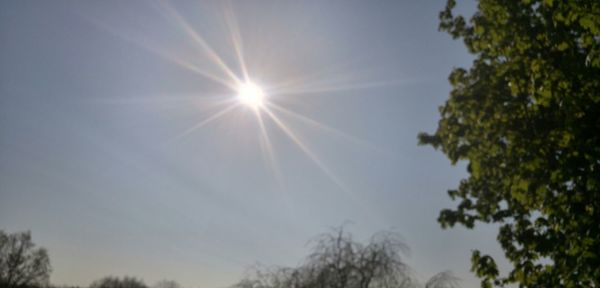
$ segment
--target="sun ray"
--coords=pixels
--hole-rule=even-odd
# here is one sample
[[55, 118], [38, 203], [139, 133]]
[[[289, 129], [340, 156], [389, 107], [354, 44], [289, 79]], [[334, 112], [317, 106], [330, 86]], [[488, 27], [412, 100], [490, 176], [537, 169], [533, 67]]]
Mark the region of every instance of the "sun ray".
[[[306, 90], [310, 87], [314, 87], [315, 86], [319, 87], [324, 86], [322, 82], [323, 78], [327, 78], [327, 77], [325, 72], [317, 72], [315, 73], [308, 73], [304, 75], [297, 76], [279, 81], [269, 86], [268, 88], [269, 94], [276, 97], [281, 96], [291, 95], [298, 94], [302, 94], [299, 92], [293, 92], [295, 91]], [[333, 84], [330, 83], [326, 86], [330, 86]], [[280, 99], [285, 100], [285, 97]]]
[[280, 168], [275, 154], [275, 150], [273, 147], [266, 128], [263, 117], [260, 111], [256, 111], [258, 121], [261, 131], [261, 135], [263, 140], [261, 143], [261, 147], [265, 156], [267, 164], [274, 178], [277, 190], [282, 197], [283, 204], [286, 208], [290, 215], [294, 216], [296, 212], [296, 208], [293, 200], [285, 186], [284, 178], [282, 172]]
[[242, 82], [223, 60], [214, 50], [190, 25], [179, 13], [179, 12], [165, 1], [161, 1], [162, 6], [177, 22], [187, 35], [197, 43], [204, 51], [207, 55], [210, 60], [225, 72], [225, 74], [237, 83]]
[[96, 19], [91, 19], [89, 16], [84, 18], [96, 27], [112, 35], [137, 46], [161, 58], [179, 66], [180, 67], [195, 73], [208, 79], [226, 86], [232, 89], [235, 87], [235, 83], [206, 71], [197, 66], [178, 57], [169, 54], [159, 49], [153, 47], [146, 42], [128, 35], [125, 33], [112, 28]]
[[346, 192], [350, 191], [342, 181], [321, 161], [296, 135], [271, 111], [267, 108], [263, 109], [263, 110], [273, 121], [300, 149], [303, 152], [317, 165], [317, 167], [329, 177], [331, 181], [344, 191]]
[[280, 188], [283, 187], [283, 178], [281, 174], [277, 160], [274, 154], [274, 150], [270, 139], [263, 119], [260, 111], [256, 111], [256, 114], [260, 128], [260, 133], [262, 141], [261, 143], [261, 147], [263, 151], [263, 155], [266, 155], [266, 160], [268, 167], [274, 175], [277, 184]]
[[267, 103], [268, 106], [290, 116], [321, 130], [335, 135], [339, 137], [349, 141], [359, 146], [366, 148], [370, 150], [378, 151], [381, 150], [371, 143], [365, 140], [361, 139], [348, 134], [337, 129], [326, 125], [311, 118], [292, 111], [273, 103]]
[[296, 95], [303, 94], [301, 95], [312, 94], [318, 94], [326, 92], [333, 92], [355, 90], [396, 85], [399, 85], [394, 82], [372, 82], [370, 83], [344, 84], [336, 85], [327, 85], [311, 87], [305, 86], [306, 87], [291, 88], [287, 88], [273, 89], [269, 92], [275, 95]]
[[[301, 151], [305, 153], [326, 176], [345, 193], [348, 198], [348, 200], [366, 211], [370, 211], [373, 209], [369, 206], [369, 202], [358, 194], [353, 193], [318, 157], [315, 153], [310, 150], [293, 132], [290, 128], [285, 125], [273, 112], [269, 110], [269, 107], [265, 107], [263, 110], [284, 133], [299, 147]], [[380, 217], [374, 213], [369, 213], [369, 217], [379, 220]]]
[[201, 69], [192, 63], [186, 62], [178, 58], [160, 54], [160, 52], [155, 51], [156, 54], [180, 66], [207, 78], [214, 81], [224, 85], [229, 88], [234, 89], [237, 79], [233, 79], [236, 81], [229, 81], [220, 77], [214, 75], [208, 72]]
[[101, 98], [92, 98], [92, 101], [109, 104], [141, 104], [152, 105], [175, 104], [188, 103], [192, 102], [197, 103], [203, 103], [214, 105], [220, 105], [228, 102], [232, 102], [232, 99], [228, 98], [223, 94], [209, 96], [193, 94], [182, 94], [183, 96], [164, 95], [154, 96], [154, 95], [142, 97], [118, 97], [120, 98], [113, 97], [109, 98], [105, 97]]
[[[303, 73], [294, 77], [281, 81], [271, 87], [275, 91], [286, 91], [319, 89], [325, 87], [335, 87], [347, 85], [349, 84], [356, 85], [357, 82], [361, 83], [370, 69], [365, 69], [357, 59], [347, 59], [346, 61], [340, 62], [335, 65], [329, 65], [325, 68], [319, 69], [309, 73]], [[360, 69], [356, 69], [356, 67], [361, 67]]]
[[249, 75], [245, 60], [243, 53], [243, 43], [237, 20], [235, 16], [233, 8], [230, 1], [225, 1], [224, 14], [226, 23], [228, 28], [232, 43], [236, 53], [237, 59], [245, 81], [249, 81]]
[[188, 135], [194, 131], [217, 119], [221, 117], [238, 106], [239, 104], [236, 103], [229, 106], [215, 113], [209, 117], [205, 119], [181, 133], [173, 138], [170, 142], [178, 140]]

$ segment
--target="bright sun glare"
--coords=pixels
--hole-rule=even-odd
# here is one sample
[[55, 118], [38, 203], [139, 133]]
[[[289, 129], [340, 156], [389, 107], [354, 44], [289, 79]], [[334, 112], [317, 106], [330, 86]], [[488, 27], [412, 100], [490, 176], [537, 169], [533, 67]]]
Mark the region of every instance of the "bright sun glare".
[[256, 109], [264, 105], [264, 98], [265, 96], [263, 90], [259, 86], [252, 82], [246, 82], [240, 84], [238, 88], [238, 98], [240, 102], [252, 108]]
[[275, 85], [269, 85], [268, 94], [258, 85], [250, 80], [243, 53], [242, 37], [233, 12], [227, 9], [225, 20], [230, 31], [230, 35], [240, 68], [239, 75], [235, 73], [201, 35], [166, 1], [161, 1], [162, 6], [197, 46], [222, 74], [214, 74], [193, 63], [153, 49], [148, 49], [182, 67], [217, 83], [222, 84], [237, 95], [228, 94], [225, 103], [232, 99], [236, 102], [216, 112], [174, 137], [174, 139], [180, 139], [233, 111], [240, 104], [254, 110], [260, 129], [260, 135], [268, 165], [278, 176], [279, 172], [274, 150], [265, 121], [267, 120], [282, 131], [310, 160], [336, 184], [343, 190], [348, 190], [345, 186], [337, 177], [302, 140], [297, 133], [287, 125], [284, 115], [295, 119], [311, 126], [351, 140], [356, 143], [364, 143], [346, 134], [310, 118], [273, 103], [269, 97], [279, 97], [286, 94], [325, 93], [323, 92], [350, 90], [379, 85], [375, 83], [339, 83], [333, 80], [317, 81], [310, 75], [301, 75], [297, 78], [287, 79], [282, 83]]

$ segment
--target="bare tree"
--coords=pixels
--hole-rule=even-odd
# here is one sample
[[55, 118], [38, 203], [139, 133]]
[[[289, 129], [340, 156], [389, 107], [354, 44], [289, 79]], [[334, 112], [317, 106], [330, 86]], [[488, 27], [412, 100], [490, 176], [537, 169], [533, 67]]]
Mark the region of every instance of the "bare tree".
[[458, 283], [460, 279], [453, 275], [453, 273], [449, 271], [445, 271], [437, 274], [430, 278], [425, 285], [425, 288], [455, 288], [459, 287]]
[[[411, 275], [409, 266], [405, 263], [401, 257], [407, 253], [408, 248], [400, 239], [399, 235], [389, 232], [376, 233], [366, 245], [353, 240], [352, 236], [348, 233], [344, 232], [343, 228], [338, 228], [317, 238], [312, 252], [302, 264], [295, 268], [272, 268], [256, 267], [252, 273], [234, 286], [236, 288], [401, 288], [414, 287], [418, 285]], [[441, 272], [427, 282], [425, 288], [445, 288], [456, 287], [457, 279], [448, 272]]]
[[32, 241], [30, 232], [20, 232], [12, 234], [8, 234], [0, 229], [0, 286], [9, 288], [20, 287], [39, 287], [48, 285], [51, 269], [50, 262], [47, 251], [43, 248], [35, 248], [35, 244]]
[[137, 278], [131, 277], [126, 276], [122, 278], [110, 276], [103, 278], [99, 280], [94, 281], [90, 286], [90, 288], [149, 288], [142, 280], [138, 280]]
[[321, 235], [318, 239], [317, 244], [305, 265], [309, 271], [313, 271], [315, 279], [320, 287], [342, 288], [397, 287], [407, 287], [411, 282], [408, 267], [402, 260], [402, 255], [408, 251], [408, 247], [401, 242], [399, 235], [388, 232], [382, 232], [374, 235], [367, 246], [353, 240], [351, 235], [344, 232], [341, 227], [332, 232]]

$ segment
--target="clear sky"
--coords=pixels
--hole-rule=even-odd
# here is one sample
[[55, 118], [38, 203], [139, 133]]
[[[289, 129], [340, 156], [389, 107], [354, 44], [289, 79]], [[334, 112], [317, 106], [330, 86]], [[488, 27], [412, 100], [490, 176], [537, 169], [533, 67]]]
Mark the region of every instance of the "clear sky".
[[[53, 269], [52, 283], [85, 285], [106, 275], [134, 275], [151, 284], [163, 278], [174, 279], [187, 287], [223, 287], [238, 281], [248, 266], [258, 262], [267, 265], [296, 265], [308, 252], [307, 240], [342, 223], [359, 239], [366, 240], [374, 232], [388, 228], [399, 232], [412, 250], [406, 259], [421, 281], [439, 271], [451, 270], [462, 279], [464, 287], [477, 287], [477, 282], [469, 272], [470, 249], [478, 248], [493, 255], [500, 255], [494, 228], [441, 230], [436, 220], [440, 209], [454, 206], [445, 193], [466, 175], [464, 165], [452, 166], [442, 153], [417, 145], [417, 133], [436, 129], [439, 108], [451, 90], [446, 78], [454, 66], [468, 67], [471, 59], [462, 43], [437, 30], [438, 14], [445, 1], [312, 1], [160, 2], [154, 1], [0, 1], [0, 229], [11, 232], [31, 229], [35, 242], [49, 249]], [[257, 110], [243, 105], [223, 111], [235, 103], [235, 89], [220, 82], [233, 83], [231, 74], [244, 78], [237, 51], [239, 50], [250, 79], [262, 87], [269, 105]], [[474, 11], [474, 3], [460, 8], [467, 13]]]

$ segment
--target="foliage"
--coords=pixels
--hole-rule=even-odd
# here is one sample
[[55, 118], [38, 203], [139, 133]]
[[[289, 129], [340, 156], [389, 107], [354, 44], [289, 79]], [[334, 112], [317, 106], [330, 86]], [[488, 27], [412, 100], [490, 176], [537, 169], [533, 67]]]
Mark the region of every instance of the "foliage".
[[[415, 287], [416, 282], [411, 278], [409, 266], [404, 263], [401, 255], [409, 248], [400, 241], [398, 236], [392, 233], [384, 232], [374, 235], [367, 246], [353, 240], [350, 234], [346, 233], [340, 228], [331, 233], [321, 235], [318, 239], [312, 253], [303, 264], [295, 268], [279, 267], [270, 269], [258, 268], [253, 275], [241, 281], [233, 287], [238, 288], [390, 288]], [[426, 288], [446, 288], [457, 287], [457, 280], [448, 272], [444, 272], [437, 275], [427, 283]]]
[[148, 286], [142, 281], [135, 278], [126, 276], [122, 278], [109, 276], [103, 278], [99, 280], [94, 281], [90, 286], [90, 288], [148, 288]]
[[462, 180], [457, 189], [448, 191], [451, 198], [461, 200], [456, 208], [441, 211], [439, 221], [443, 227], [461, 224], [471, 229], [478, 222], [500, 224], [498, 239], [513, 268], [509, 273], [501, 276], [492, 257], [475, 250], [472, 256], [472, 269], [482, 280], [482, 286], [501, 285], [517, 283], [523, 287], [600, 287], [600, 41], [600, 1], [537, 1], [531, 0], [513, 1], [479, 0], [478, 10], [468, 22], [463, 17], [452, 15], [455, 0], [448, 0], [446, 9], [440, 13], [440, 29], [463, 40], [470, 52], [476, 56], [470, 69], [455, 68], [449, 77], [453, 88], [445, 105], [440, 108], [441, 118], [436, 133], [419, 135], [420, 142], [441, 149], [453, 163], [463, 160], [468, 161], [468, 178]]
[[48, 284], [51, 267], [47, 251], [43, 248], [35, 248], [35, 244], [32, 241], [30, 232], [21, 232], [12, 234], [8, 234], [0, 229], [0, 286], [9, 288], [24, 287], [40, 287]]

